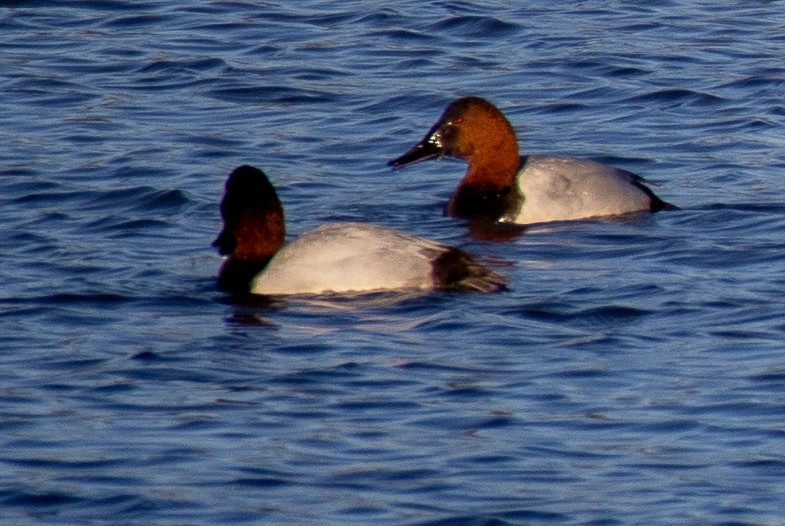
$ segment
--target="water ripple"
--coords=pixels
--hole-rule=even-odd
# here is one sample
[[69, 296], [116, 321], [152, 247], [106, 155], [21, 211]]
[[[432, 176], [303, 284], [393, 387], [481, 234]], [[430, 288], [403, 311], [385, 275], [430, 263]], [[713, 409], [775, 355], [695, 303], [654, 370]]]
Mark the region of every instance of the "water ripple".
[[[60, 3], [6, 2], [0, 22], [3, 69], [0, 106], [0, 219], [5, 227], [0, 317], [4, 346], [0, 358], [0, 426], [5, 455], [0, 476], [0, 502], [8, 523], [75, 524], [153, 522], [163, 524], [646, 524], [774, 524], [782, 514], [782, 373], [783, 193], [782, 17], [775, 3], [650, 3], [630, 5], [535, 3], [490, 6], [475, 2], [404, 2], [383, 6], [329, 1], [177, 3], [83, 0]], [[357, 297], [233, 298], [214, 290], [219, 258], [209, 245], [220, 228], [218, 204], [226, 174], [240, 162], [263, 166], [280, 190], [292, 236], [328, 220], [373, 221], [466, 248], [510, 278], [510, 289], [501, 294], [374, 294]], [[657, 182], [656, 191], [682, 208], [677, 212], [612, 220], [543, 225], [483, 238], [440, 211], [466, 167], [461, 162], [425, 163], [394, 173], [385, 164], [423, 135], [449, 101], [461, 94], [485, 95], [503, 108], [518, 132], [522, 151], [579, 155], [619, 165]]]

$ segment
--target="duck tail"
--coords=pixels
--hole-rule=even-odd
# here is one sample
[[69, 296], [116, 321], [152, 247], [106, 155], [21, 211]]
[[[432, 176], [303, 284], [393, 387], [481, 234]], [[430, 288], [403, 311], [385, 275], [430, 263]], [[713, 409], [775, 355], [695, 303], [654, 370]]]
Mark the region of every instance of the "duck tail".
[[433, 275], [435, 284], [438, 288], [456, 290], [469, 290], [483, 292], [495, 292], [507, 289], [507, 283], [504, 276], [487, 268], [476, 262], [472, 256], [459, 249], [450, 247], [437, 257], [434, 263]]

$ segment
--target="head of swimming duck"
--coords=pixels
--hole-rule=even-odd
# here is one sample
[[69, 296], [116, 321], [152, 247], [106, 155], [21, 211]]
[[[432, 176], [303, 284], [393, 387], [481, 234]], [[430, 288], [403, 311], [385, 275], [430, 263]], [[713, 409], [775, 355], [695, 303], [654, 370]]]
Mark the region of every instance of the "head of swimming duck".
[[460, 158], [468, 162], [469, 168], [463, 183], [476, 186], [484, 186], [500, 188], [511, 185], [518, 170], [520, 161], [517, 142], [513, 127], [499, 109], [487, 100], [480, 97], [471, 96], [457, 99], [448, 106], [442, 115], [426, 134], [422, 140], [404, 154], [388, 163], [393, 168], [398, 169], [428, 159], [444, 156]]
[[497, 220], [514, 207], [518, 198], [516, 180], [521, 161], [513, 127], [499, 109], [483, 98], [471, 96], [461, 98], [451, 103], [421, 141], [405, 153], [387, 164], [397, 169], [428, 159], [444, 156], [460, 158], [468, 162], [468, 170], [455, 190], [445, 208], [445, 213], [453, 216]]
[[246, 292], [251, 278], [262, 269], [277, 252], [283, 247], [285, 239], [285, 224], [283, 208], [275, 190], [265, 174], [260, 169], [244, 165], [233, 170], [227, 179], [224, 195], [220, 206], [224, 225], [218, 236], [212, 244], [221, 255], [227, 256], [219, 275], [219, 289], [230, 291]]

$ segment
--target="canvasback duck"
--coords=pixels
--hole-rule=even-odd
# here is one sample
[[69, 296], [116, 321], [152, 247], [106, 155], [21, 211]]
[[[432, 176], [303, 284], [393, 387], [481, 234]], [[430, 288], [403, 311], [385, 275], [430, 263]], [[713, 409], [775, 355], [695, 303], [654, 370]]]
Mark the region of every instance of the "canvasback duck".
[[223, 228], [213, 244], [222, 255], [227, 255], [218, 277], [219, 289], [230, 292], [274, 295], [336, 293], [415, 289], [448, 289], [490, 292], [504, 289], [505, 281], [501, 275], [480, 265], [468, 254], [458, 249], [376, 225], [357, 223], [328, 223], [304, 234], [284, 247], [285, 229], [283, 209], [275, 190], [263, 172], [251, 166], [239, 166], [229, 175], [221, 205]]
[[421, 141], [408, 151], [387, 164], [397, 169], [431, 158], [449, 156], [466, 160], [469, 166], [466, 174], [451, 196], [445, 208], [446, 215], [473, 219], [481, 219], [520, 224], [580, 219], [678, 208], [658, 198], [645, 184], [645, 180], [630, 172], [593, 161], [559, 156], [531, 155], [520, 157], [514, 129], [499, 109], [483, 98], [471, 96], [461, 98], [451, 103]]

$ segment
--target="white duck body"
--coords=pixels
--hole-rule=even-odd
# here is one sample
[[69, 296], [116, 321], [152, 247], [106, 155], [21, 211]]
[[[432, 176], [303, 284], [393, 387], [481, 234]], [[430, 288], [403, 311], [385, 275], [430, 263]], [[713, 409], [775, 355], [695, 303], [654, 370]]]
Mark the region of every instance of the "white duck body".
[[516, 179], [518, 190], [522, 198], [517, 201], [517, 206], [502, 217], [500, 221], [524, 224], [582, 219], [593, 217], [618, 215], [627, 213], [649, 211], [652, 205], [652, 192], [643, 185], [644, 180], [631, 172], [585, 159], [558, 156], [530, 155], [525, 158]]
[[329, 292], [358, 292], [395, 289], [433, 289], [437, 287], [435, 272], [439, 257], [453, 249], [442, 244], [372, 224], [348, 223], [328, 223], [306, 233], [284, 247], [274, 256], [266, 267], [251, 281], [251, 292], [257, 294], [313, 294]]

